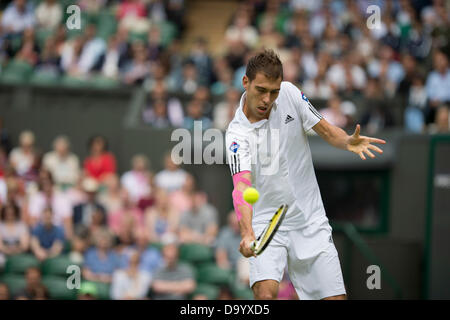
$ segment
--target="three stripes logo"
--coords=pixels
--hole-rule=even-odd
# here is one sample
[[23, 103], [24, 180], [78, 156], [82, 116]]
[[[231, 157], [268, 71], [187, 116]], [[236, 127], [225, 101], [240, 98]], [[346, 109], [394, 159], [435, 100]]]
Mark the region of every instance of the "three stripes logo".
[[295, 119], [288, 114], [285, 120], [285, 124], [286, 124], [294, 120]]
[[240, 172], [240, 158], [238, 153], [237, 155], [233, 155], [231, 156], [230, 167], [232, 174], [233, 175]]

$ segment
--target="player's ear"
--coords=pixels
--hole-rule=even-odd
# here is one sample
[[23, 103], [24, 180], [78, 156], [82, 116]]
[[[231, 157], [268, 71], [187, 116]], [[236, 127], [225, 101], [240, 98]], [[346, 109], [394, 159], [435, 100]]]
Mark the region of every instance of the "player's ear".
[[244, 75], [243, 80], [242, 79], [243, 87], [246, 89], [244, 90], [248, 90], [248, 88], [250, 81], [248, 77], [246, 76], [248, 75]]

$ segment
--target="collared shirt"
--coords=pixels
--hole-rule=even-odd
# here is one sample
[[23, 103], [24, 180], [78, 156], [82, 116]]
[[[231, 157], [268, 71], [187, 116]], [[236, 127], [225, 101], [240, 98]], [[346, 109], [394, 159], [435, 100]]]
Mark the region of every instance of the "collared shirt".
[[290, 230], [303, 227], [317, 221], [327, 221], [319, 189], [315, 175], [311, 154], [306, 133], [323, 118], [299, 89], [289, 82], [282, 82], [279, 95], [275, 102], [268, 119], [264, 119], [251, 124], [243, 112], [243, 107], [246, 97], [245, 92], [241, 98], [240, 105], [226, 133], [227, 160], [230, 166], [232, 175], [247, 170], [251, 172], [252, 184], [260, 193], [259, 199], [253, 206], [253, 213], [252, 224], [254, 228], [268, 223], [278, 208], [283, 204], [289, 204], [289, 209], [279, 230]]
[[34, 14], [30, 6], [27, 6], [24, 12], [19, 12], [15, 4], [13, 2], [5, 11], [2, 18], [1, 25], [5, 28], [12, 28], [12, 32], [21, 32], [28, 28], [32, 28], [35, 23], [35, 19]]

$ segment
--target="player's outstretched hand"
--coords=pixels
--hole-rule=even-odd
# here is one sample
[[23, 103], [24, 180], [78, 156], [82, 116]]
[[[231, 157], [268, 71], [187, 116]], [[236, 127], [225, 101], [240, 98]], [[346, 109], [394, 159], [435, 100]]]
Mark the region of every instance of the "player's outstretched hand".
[[365, 154], [372, 158], [375, 158], [375, 156], [370, 150], [375, 151], [379, 153], [383, 153], [382, 149], [381, 149], [371, 143], [385, 144], [387, 142], [381, 139], [363, 136], [360, 136], [360, 125], [358, 124], [353, 135], [349, 138], [347, 146], [348, 150], [355, 153], [359, 155], [361, 159], [366, 160]]
[[255, 239], [255, 237], [253, 236], [246, 236], [245, 238], [244, 236], [240, 243], [240, 247], [239, 250], [242, 255], [247, 258], [251, 257], [252, 256], [256, 256], [255, 252], [253, 251], [251, 247], [252, 243]]

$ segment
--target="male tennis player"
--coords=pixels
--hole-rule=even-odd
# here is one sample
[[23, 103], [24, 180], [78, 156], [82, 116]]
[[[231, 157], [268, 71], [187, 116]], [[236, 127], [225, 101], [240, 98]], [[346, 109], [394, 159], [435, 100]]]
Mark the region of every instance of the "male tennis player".
[[[235, 210], [238, 216], [242, 240], [239, 249], [242, 255], [250, 258], [250, 284], [256, 299], [276, 299], [278, 292], [278, 287], [287, 263], [290, 278], [300, 299], [346, 299], [346, 293], [338, 255], [332, 239], [332, 231], [325, 212], [315, 174], [306, 132], [312, 129], [332, 146], [353, 152], [365, 160], [367, 155], [374, 159], [373, 150], [382, 154], [382, 150], [371, 143], [385, 143], [384, 140], [360, 136], [360, 125], [356, 126], [355, 132], [350, 137], [341, 129], [328, 123], [314, 108], [303, 93], [295, 86], [289, 82], [284, 82], [282, 66], [278, 56], [271, 50], [266, 50], [250, 58], [243, 81], [245, 92], [241, 98], [239, 107], [226, 132], [227, 156], [234, 182], [233, 199]], [[281, 204], [287, 204], [289, 208], [285, 218], [269, 245], [257, 258], [251, 248], [251, 243], [264, 228]], [[245, 202], [242, 195], [243, 191], [251, 185], [260, 191], [260, 200], [252, 206]]]

